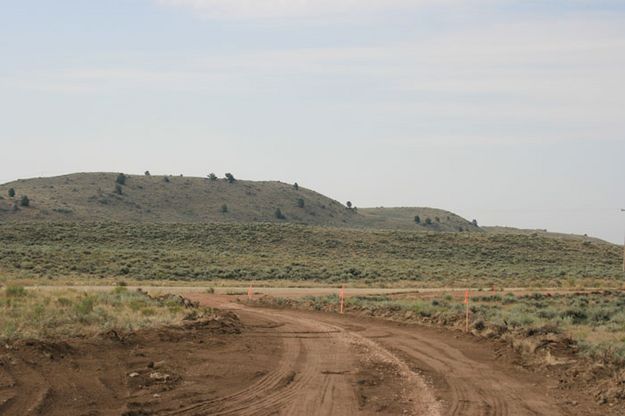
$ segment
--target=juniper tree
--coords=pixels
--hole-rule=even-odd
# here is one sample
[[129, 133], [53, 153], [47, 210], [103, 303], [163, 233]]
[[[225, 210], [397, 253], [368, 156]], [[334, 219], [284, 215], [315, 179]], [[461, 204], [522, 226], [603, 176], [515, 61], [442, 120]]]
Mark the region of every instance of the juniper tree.
[[286, 219], [285, 215], [284, 215], [280, 209], [281, 208], [276, 208], [274, 214], [277, 219], [282, 220]]
[[125, 174], [121, 173], [119, 173], [116, 179], [116, 183], [120, 185], [125, 185], [127, 177]]

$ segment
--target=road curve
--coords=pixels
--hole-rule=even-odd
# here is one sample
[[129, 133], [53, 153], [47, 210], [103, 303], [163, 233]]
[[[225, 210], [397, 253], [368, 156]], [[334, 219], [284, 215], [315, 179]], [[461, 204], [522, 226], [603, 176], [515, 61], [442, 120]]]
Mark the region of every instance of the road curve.
[[405, 393], [411, 406], [403, 410], [403, 414], [426, 415], [545, 415], [554, 416], [567, 414], [555, 398], [549, 396], [545, 383], [539, 383], [510, 364], [496, 362], [494, 351], [485, 344], [479, 344], [456, 337], [449, 331], [363, 318], [285, 309], [281, 310], [248, 307], [239, 304], [227, 303], [213, 306], [236, 309], [245, 322], [262, 316], [280, 326], [280, 334], [298, 335], [295, 339], [285, 338], [287, 356], [280, 358], [280, 372], [293, 371], [297, 374], [293, 381], [300, 386], [291, 390], [288, 397], [283, 397], [283, 405], [278, 413], [288, 415], [347, 415], [368, 413], [357, 406], [358, 402], [354, 393], [357, 382], [353, 377], [327, 378], [328, 370], [334, 369], [337, 373], [359, 365], [355, 351], [364, 347], [368, 352], [395, 364], [408, 389]]

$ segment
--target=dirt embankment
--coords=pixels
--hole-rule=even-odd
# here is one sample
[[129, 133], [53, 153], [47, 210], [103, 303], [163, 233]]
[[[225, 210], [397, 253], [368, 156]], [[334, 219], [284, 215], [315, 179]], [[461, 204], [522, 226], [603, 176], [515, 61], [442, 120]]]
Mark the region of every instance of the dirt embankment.
[[245, 329], [235, 313], [228, 312], [188, 321], [182, 326], [123, 333], [112, 331], [93, 338], [75, 338], [60, 342], [22, 341], [0, 348], [0, 415], [120, 415], [133, 416], [165, 413], [183, 408], [196, 400], [203, 400], [236, 391], [243, 380], [253, 379], [260, 372], [270, 370], [273, 353], [280, 349], [279, 343], [270, 340], [254, 348], [254, 366], [228, 366], [227, 361], [240, 359], [241, 351], [250, 347], [249, 341], [237, 336]]

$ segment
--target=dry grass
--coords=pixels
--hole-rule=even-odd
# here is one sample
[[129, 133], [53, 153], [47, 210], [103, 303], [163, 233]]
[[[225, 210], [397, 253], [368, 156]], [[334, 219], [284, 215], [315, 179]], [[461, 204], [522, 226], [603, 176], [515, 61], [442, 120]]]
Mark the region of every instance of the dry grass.
[[143, 328], [180, 323], [187, 312], [177, 302], [155, 300], [142, 292], [130, 291], [122, 287], [106, 292], [87, 292], [68, 289], [48, 291], [28, 290], [20, 286], [9, 286], [0, 292], [0, 338], [4, 343], [20, 339], [57, 339], [75, 336], [88, 336], [113, 329], [127, 331]]

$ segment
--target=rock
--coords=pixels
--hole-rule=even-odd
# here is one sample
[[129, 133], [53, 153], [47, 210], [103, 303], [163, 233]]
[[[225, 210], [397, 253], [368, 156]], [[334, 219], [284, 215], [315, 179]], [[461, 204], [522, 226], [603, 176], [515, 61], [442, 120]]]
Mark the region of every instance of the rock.
[[133, 372], [128, 375], [130, 378], [134, 378], [139, 376], [140, 374], [137, 372]]
[[154, 372], [149, 375], [149, 377], [150, 379], [158, 381], [162, 381], [167, 382], [170, 378], [170, 376], [171, 375], [158, 372]]

